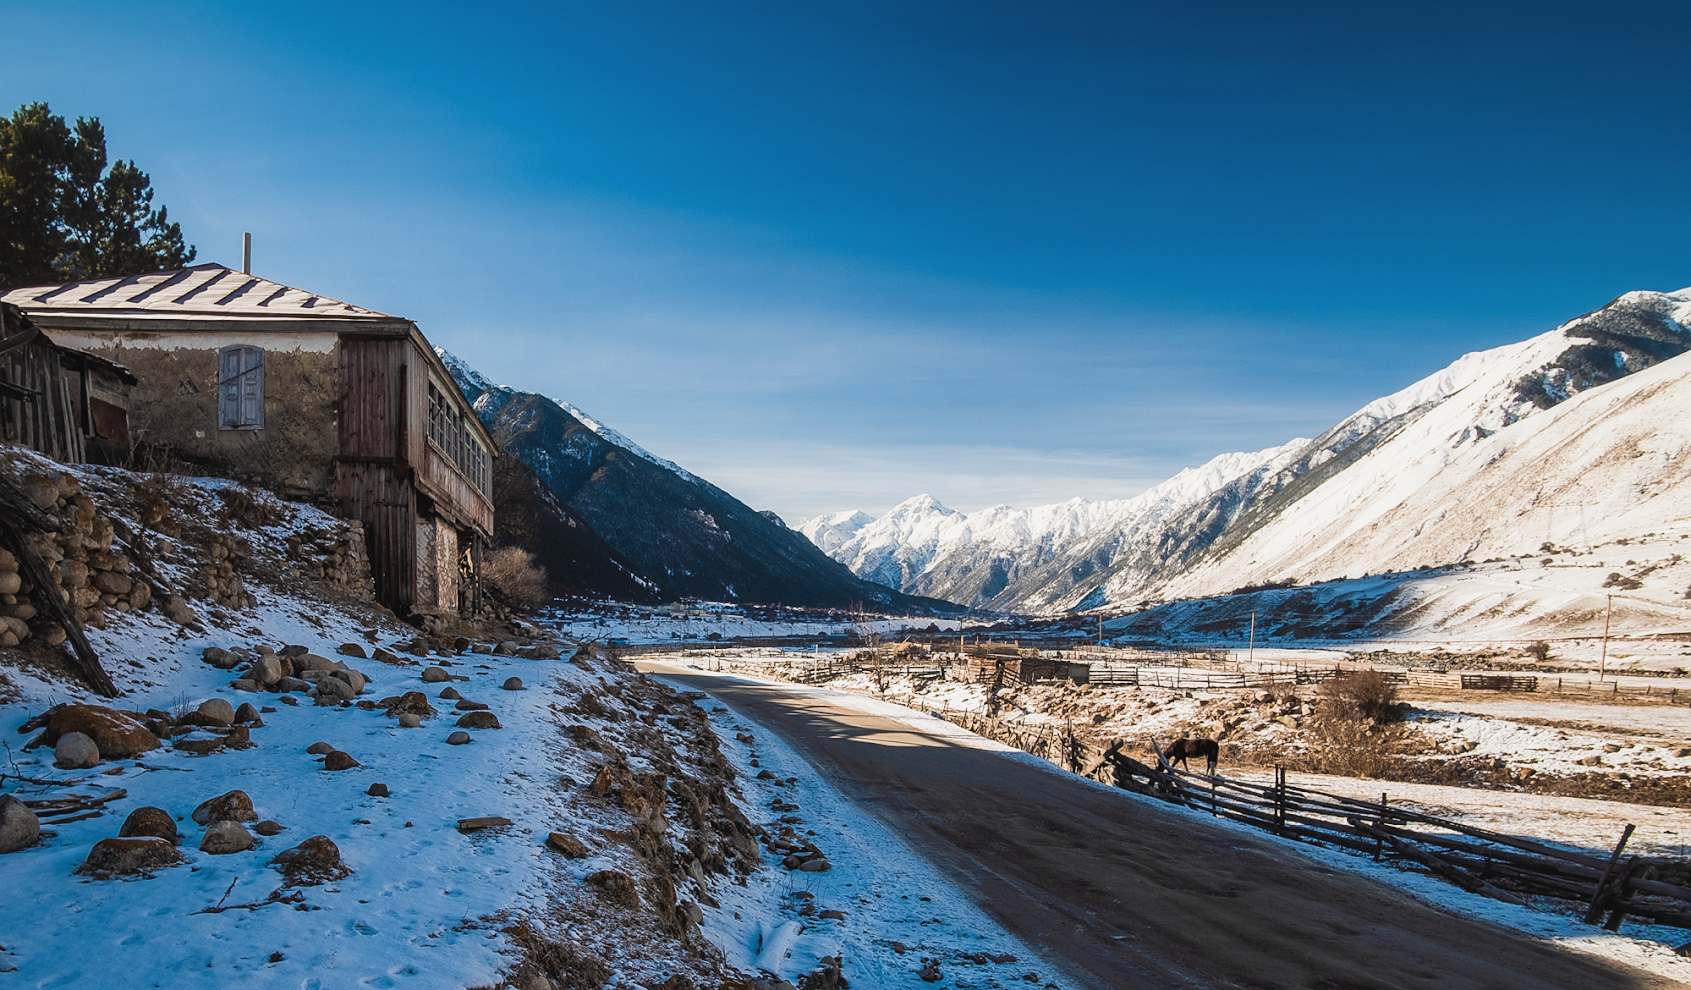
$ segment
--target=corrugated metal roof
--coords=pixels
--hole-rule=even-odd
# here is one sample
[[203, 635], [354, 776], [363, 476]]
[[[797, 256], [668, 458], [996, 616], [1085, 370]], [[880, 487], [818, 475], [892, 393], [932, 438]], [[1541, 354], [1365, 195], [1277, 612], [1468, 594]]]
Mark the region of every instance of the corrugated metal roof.
[[18, 288], [0, 297], [33, 315], [67, 315], [80, 313], [161, 318], [264, 318], [354, 320], [394, 320], [399, 318], [246, 274], [214, 263], [133, 276]]

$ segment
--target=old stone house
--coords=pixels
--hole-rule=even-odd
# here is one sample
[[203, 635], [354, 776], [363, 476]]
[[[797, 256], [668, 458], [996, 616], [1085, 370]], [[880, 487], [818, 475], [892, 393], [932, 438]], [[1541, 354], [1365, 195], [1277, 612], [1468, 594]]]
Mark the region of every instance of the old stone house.
[[138, 380], [130, 396], [129, 433], [137, 445], [167, 452], [194, 471], [259, 484], [287, 497], [327, 504], [363, 524], [379, 601], [401, 615], [451, 615], [473, 606], [479, 590], [480, 557], [493, 529], [491, 486], [492, 439], [415, 323], [212, 264], [140, 275], [15, 289], [3, 295], [56, 342], [128, 368]]

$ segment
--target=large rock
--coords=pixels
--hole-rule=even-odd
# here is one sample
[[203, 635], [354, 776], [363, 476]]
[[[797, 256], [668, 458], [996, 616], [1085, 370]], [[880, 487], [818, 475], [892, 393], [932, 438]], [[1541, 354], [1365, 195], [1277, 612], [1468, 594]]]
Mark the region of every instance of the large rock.
[[278, 854], [271, 862], [293, 885], [312, 885], [342, 878], [353, 872], [341, 862], [338, 846], [326, 836], [319, 835], [309, 838], [297, 846]]
[[502, 685], [502, 689], [509, 691], [517, 691], [524, 690], [524, 684], [520, 678], [514, 676], [507, 679]]
[[292, 692], [308, 692], [312, 686], [310, 682], [300, 678], [288, 676], [281, 678], [272, 688], [279, 693]]
[[141, 873], [174, 865], [182, 860], [176, 848], [170, 841], [155, 837], [103, 838], [93, 847], [85, 861], [75, 872], [86, 875], [119, 875]]
[[317, 679], [316, 686], [317, 697], [333, 699], [339, 701], [349, 701], [354, 699], [357, 693], [353, 686], [346, 681], [334, 676], [325, 676]]
[[381, 703], [390, 716], [409, 713], [421, 717], [429, 717], [435, 715], [436, 711], [422, 692], [412, 691], [396, 697], [386, 699]]
[[398, 726], [401, 728], [419, 728], [421, 725], [421, 719], [418, 715], [408, 712], [403, 712], [398, 715]]
[[460, 728], [471, 729], [498, 729], [503, 728], [496, 717], [491, 711], [470, 711], [461, 716], [455, 724]]
[[284, 661], [280, 658], [273, 654], [266, 654], [259, 657], [253, 664], [248, 673], [249, 678], [267, 687], [275, 685], [288, 675], [283, 666]]
[[13, 852], [34, 846], [39, 840], [40, 830], [39, 820], [33, 811], [12, 795], [0, 795], [0, 854]]
[[235, 711], [235, 723], [263, 727], [263, 722], [259, 710], [250, 703], [242, 703]]
[[195, 731], [188, 734], [176, 737], [171, 744], [174, 750], [199, 755], [208, 755], [222, 749], [228, 744], [224, 736], [201, 731]]
[[343, 751], [333, 751], [325, 755], [323, 769], [331, 771], [340, 771], [360, 766], [358, 761]]
[[557, 832], [550, 832], [545, 842], [546, 846], [570, 859], [579, 859], [586, 858], [590, 852], [581, 840], [565, 833]]
[[346, 656], [354, 657], [362, 659], [367, 657], [367, 653], [361, 645], [356, 643], [347, 642], [340, 644], [337, 648], [337, 653]]
[[104, 759], [127, 759], [158, 748], [162, 743], [147, 728], [130, 716], [107, 707], [95, 705], [65, 704], [51, 711], [46, 721], [45, 742], [54, 743], [65, 734], [76, 732], [90, 737]]
[[191, 815], [193, 822], [202, 825], [207, 825], [220, 821], [249, 822], [258, 820], [258, 816], [254, 810], [250, 797], [243, 790], [233, 790], [206, 801], [199, 805]]
[[69, 732], [60, 736], [55, 747], [54, 766], [60, 769], [87, 769], [98, 765], [100, 761], [100, 753], [94, 740], [86, 734], [79, 732]]
[[235, 719], [235, 710], [233, 705], [227, 700], [220, 698], [212, 698], [204, 701], [195, 709], [198, 713], [214, 720], [222, 726], [232, 725]]
[[170, 814], [163, 809], [153, 806], [143, 806], [131, 812], [120, 828], [119, 837], [125, 838], [140, 837], [152, 837], [164, 839], [173, 843], [178, 841], [179, 835], [175, 821]]
[[348, 667], [331, 672], [333, 677], [344, 681], [351, 686], [355, 694], [362, 692], [369, 680], [360, 672]]
[[460, 745], [469, 744], [472, 740], [471, 736], [468, 732], [461, 730], [451, 732], [446, 741], [449, 745]]
[[440, 683], [449, 681], [452, 677], [446, 670], [438, 666], [427, 666], [421, 673], [421, 680], [428, 683]]
[[254, 847], [255, 839], [241, 824], [233, 821], [220, 821], [213, 824], [205, 833], [200, 844], [200, 850], [211, 855], [225, 855], [245, 851]]
[[231, 670], [241, 662], [240, 655], [231, 651], [217, 647], [207, 647], [202, 652], [202, 661], [222, 670]]

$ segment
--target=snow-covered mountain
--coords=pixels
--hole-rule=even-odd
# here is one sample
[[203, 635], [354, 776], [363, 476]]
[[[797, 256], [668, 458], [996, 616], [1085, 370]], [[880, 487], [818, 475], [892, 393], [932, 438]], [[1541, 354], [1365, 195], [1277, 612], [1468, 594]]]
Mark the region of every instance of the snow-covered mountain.
[[[1545, 541], [1549, 516], [1572, 519], [1571, 505], [1643, 532], [1682, 515], [1683, 498], [1669, 498], [1684, 470], [1684, 452], [1667, 440], [1667, 422], [1686, 414], [1668, 398], [1638, 398], [1616, 406], [1594, 393], [1627, 391], [1614, 383], [1664, 362], [1659, 378], [1691, 372], [1677, 356], [1691, 347], [1691, 289], [1672, 293], [1636, 292], [1528, 341], [1466, 355], [1443, 370], [1357, 411], [1319, 437], [1253, 453], [1223, 455], [1130, 499], [955, 513], [925, 495], [903, 503], [877, 520], [844, 513], [802, 523], [799, 530], [862, 576], [924, 595], [1006, 610], [1047, 612], [1219, 594], [1254, 582], [1313, 581], [1458, 561], [1477, 554], [1532, 551]], [[1536, 450], [1537, 463], [1514, 453], [1536, 436], [1580, 437], [1580, 459], [1564, 447]], [[1627, 484], [1589, 491], [1593, 482], [1570, 470], [1626, 477]], [[1589, 392], [1591, 401], [1568, 404]]]

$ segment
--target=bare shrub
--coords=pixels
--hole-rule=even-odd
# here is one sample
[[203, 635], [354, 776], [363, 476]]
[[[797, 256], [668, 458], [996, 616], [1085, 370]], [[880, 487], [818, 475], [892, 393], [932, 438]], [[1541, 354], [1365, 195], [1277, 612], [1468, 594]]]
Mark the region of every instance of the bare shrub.
[[1402, 715], [1396, 704], [1397, 687], [1382, 671], [1364, 670], [1345, 673], [1322, 683], [1318, 689], [1323, 717], [1383, 724], [1400, 720]]
[[244, 488], [231, 487], [218, 490], [217, 494], [220, 504], [220, 514], [226, 522], [250, 529], [257, 529], [276, 525], [286, 521], [290, 514], [281, 504], [267, 495]]
[[1551, 648], [1548, 642], [1542, 640], [1533, 643], [1526, 647], [1524, 651], [1526, 655], [1532, 658], [1537, 662], [1547, 662], [1551, 657]]
[[483, 566], [483, 578], [496, 594], [511, 604], [526, 607], [537, 607], [550, 601], [545, 568], [536, 563], [529, 552], [517, 547], [504, 547], [492, 551], [486, 556]]

